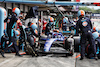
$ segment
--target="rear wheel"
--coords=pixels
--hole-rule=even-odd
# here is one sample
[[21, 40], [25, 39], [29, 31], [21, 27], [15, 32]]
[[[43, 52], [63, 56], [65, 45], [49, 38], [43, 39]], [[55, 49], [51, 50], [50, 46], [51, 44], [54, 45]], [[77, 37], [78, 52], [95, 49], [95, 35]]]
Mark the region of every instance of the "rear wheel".
[[76, 36], [72, 37], [74, 38], [74, 48], [75, 52], [79, 52], [79, 48], [80, 42], [80, 37]]
[[65, 40], [64, 46], [63, 46], [66, 50], [70, 49], [70, 45], [68, 44], [67, 37]]

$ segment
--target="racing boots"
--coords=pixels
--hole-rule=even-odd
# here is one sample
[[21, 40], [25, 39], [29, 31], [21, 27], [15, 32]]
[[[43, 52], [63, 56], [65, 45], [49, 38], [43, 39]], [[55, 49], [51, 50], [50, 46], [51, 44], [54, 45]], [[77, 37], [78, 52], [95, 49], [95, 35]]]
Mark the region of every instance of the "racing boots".
[[81, 57], [80, 60], [83, 60], [85, 58]]
[[4, 57], [5, 59], [4, 52], [2, 50], [1, 53], [2, 57]]
[[98, 59], [97, 55], [96, 57], [94, 57], [95, 60], [99, 60]]
[[16, 53], [15, 56], [17, 56], [21, 57], [23, 56], [18, 53]]

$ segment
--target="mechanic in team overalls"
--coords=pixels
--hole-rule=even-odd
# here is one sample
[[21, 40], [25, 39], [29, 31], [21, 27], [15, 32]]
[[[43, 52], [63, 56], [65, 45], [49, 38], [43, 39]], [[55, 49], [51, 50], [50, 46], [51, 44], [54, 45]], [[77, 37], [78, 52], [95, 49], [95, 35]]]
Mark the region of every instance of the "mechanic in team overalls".
[[[79, 20], [77, 21], [76, 28], [76, 35], [78, 35], [79, 31], [81, 31], [81, 35], [82, 33], [81, 38], [81, 42], [80, 40], [81, 46], [81, 50], [80, 54], [81, 52], [81, 56], [80, 60], [83, 60], [85, 55], [85, 45], [87, 41], [88, 40], [91, 46], [93, 54], [94, 54], [94, 58], [97, 60], [98, 59], [96, 54], [96, 50], [95, 41], [93, 38], [91, 28], [92, 30], [92, 24], [90, 19], [85, 17], [85, 12], [83, 10], [79, 10], [78, 13]], [[79, 29], [80, 29], [80, 30], [79, 30]]]
[[66, 17], [63, 18], [62, 30], [64, 31], [68, 30], [67, 29], [68, 18]]
[[28, 24], [28, 28], [25, 29], [27, 34], [27, 39], [30, 44], [30, 45], [33, 49], [34, 50], [35, 50], [34, 46], [35, 48], [35, 44], [34, 41], [35, 43], [34, 39], [37, 37], [39, 37], [37, 29], [38, 28], [36, 24], [36, 23], [29, 22]]
[[47, 35], [48, 36], [52, 27], [52, 26], [54, 22], [54, 18], [53, 17], [49, 17], [49, 24], [48, 22], [46, 26], [45, 35]]
[[9, 47], [13, 46], [16, 52], [16, 54], [14, 55], [18, 56], [22, 56], [19, 54], [19, 50], [17, 44], [16, 39], [13, 32], [14, 32], [13, 27], [14, 29], [15, 24], [21, 22], [19, 21], [18, 21], [17, 17], [19, 16], [20, 12], [19, 8], [16, 8], [16, 7], [12, 9], [12, 14], [11, 18], [6, 19], [7, 21], [6, 20], [7, 24], [7, 30], [6, 28], [7, 35], [9, 38], [9, 46], [5, 48], [5, 52]]

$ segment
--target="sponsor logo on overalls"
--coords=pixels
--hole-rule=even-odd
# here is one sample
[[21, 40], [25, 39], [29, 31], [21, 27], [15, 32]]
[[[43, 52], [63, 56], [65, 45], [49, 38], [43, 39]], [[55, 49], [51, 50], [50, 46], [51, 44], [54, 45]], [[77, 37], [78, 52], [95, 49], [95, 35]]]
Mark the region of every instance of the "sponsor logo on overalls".
[[80, 20], [82, 21], [82, 25], [85, 27], [89, 24], [85, 21], [87, 20], [85, 19]]
[[86, 27], [88, 23], [85, 21], [81, 24], [85, 27]]

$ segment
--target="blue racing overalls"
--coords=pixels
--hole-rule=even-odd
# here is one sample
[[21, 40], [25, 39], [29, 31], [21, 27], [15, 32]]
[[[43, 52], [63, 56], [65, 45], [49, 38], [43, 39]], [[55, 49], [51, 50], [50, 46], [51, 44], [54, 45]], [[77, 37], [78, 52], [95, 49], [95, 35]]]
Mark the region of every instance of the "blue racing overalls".
[[9, 17], [7, 21], [6, 19], [7, 24], [7, 28], [6, 29], [7, 35], [9, 38], [9, 43], [8, 47], [5, 48], [5, 52], [9, 47], [13, 46], [16, 52], [17, 55], [19, 51], [17, 44], [16, 39], [13, 32], [14, 30], [13, 29], [18, 19], [17, 19], [15, 15], [12, 15], [10, 19]]
[[76, 34], [77, 36], [79, 32], [79, 28], [82, 34], [81, 37], [80, 45], [81, 43], [81, 53], [80, 51], [81, 54], [82, 59], [85, 55], [85, 45], [88, 39], [90, 45], [92, 49], [92, 51], [95, 57], [96, 55], [96, 51], [95, 40], [93, 38], [91, 28], [92, 30], [92, 24], [89, 18], [81, 17], [83, 18], [81, 18], [77, 21], [76, 28]]

